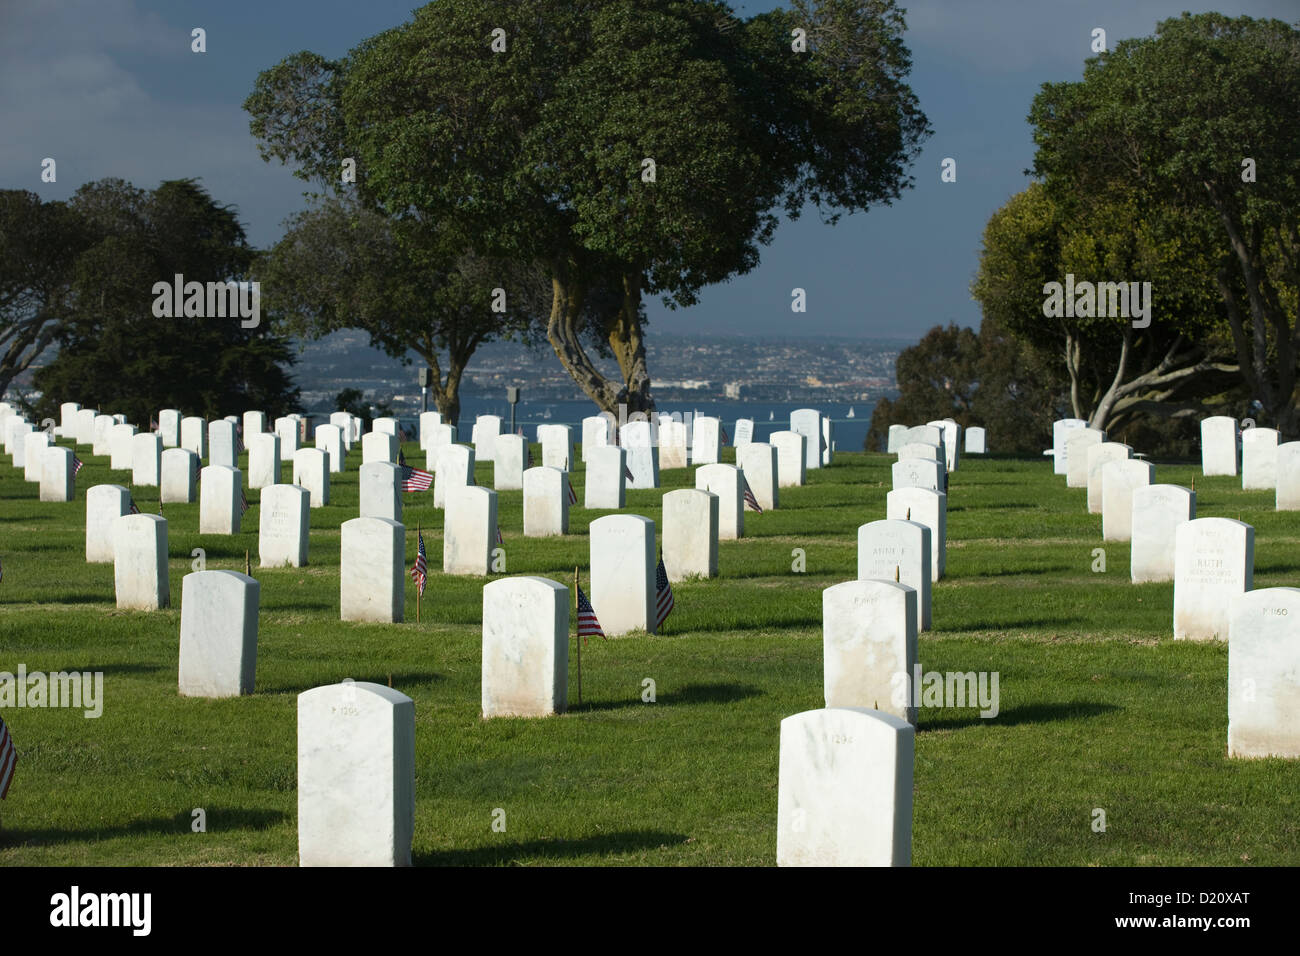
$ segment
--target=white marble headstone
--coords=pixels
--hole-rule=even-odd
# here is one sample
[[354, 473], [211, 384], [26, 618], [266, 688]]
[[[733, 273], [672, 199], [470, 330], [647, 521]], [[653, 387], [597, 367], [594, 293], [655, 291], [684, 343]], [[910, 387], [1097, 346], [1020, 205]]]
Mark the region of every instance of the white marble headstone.
[[822, 416], [819, 410], [805, 408], [792, 411], [790, 415], [790, 431], [805, 436], [805, 466], [808, 471], [822, 467], [822, 449], [823, 441], [821, 420]]
[[1141, 487], [1151, 485], [1154, 481], [1154, 465], [1139, 459], [1123, 459], [1109, 462], [1103, 466], [1102, 487], [1102, 499], [1103, 541], [1114, 541], [1123, 542], [1132, 540], [1134, 492]]
[[605, 516], [592, 521], [589, 528], [591, 583], [591, 603], [606, 636], [612, 638], [634, 630], [644, 630], [651, 634], [655, 633], [655, 526], [653, 521], [642, 516], [617, 514]]
[[910, 866], [915, 729], [908, 722], [891, 714], [862, 708], [829, 708], [798, 713], [781, 721], [777, 825], [777, 864], [781, 866]]
[[41, 479], [39, 489], [39, 500], [43, 502], [69, 502], [75, 499], [75, 485], [74, 454], [71, 449], [59, 446], [49, 446], [41, 450]]
[[398, 523], [402, 522], [403, 494], [401, 468], [389, 461], [373, 461], [362, 465], [359, 471], [360, 494], [359, 513], [360, 517], [373, 517], [386, 518]]
[[85, 558], [88, 563], [112, 563], [114, 559], [113, 530], [117, 519], [129, 513], [130, 494], [127, 488], [117, 485], [106, 484], [89, 487], [86, 496], [86, 537]]
[[1112, 462], [1130, 459], [1132, 455], [1132, 448], [1125, 444], [1113, 442], [1103, 442], [1087, 447], [1087, 509], [1090, 514], [1101, 514], [1104, 488], [1104, 467]]
[[777, 450], [778, 484], [780, 488], [803, 486], [806, 479], [806, 450], [807, 440], [803, 435], [790, 431], [773, 432], [769, 437], [769, 443]]
[[1188, 488], [1169, 484], [1154, 484], [1135, 488], [1132, 493], [1131, 524], [1132, 528], [1130, 574], [1133, 583], [1174, 581], [1175, 541], [1177, 527], [1182, 523], [1196, 518], [1196, 493]]
[[248, 483], [249, 489], [261, 489], [280, 483], [281, 477], [280, 437], [273, 433], [256, 432], [246, 439], [249, 458], [248, 466], [249, 472]]
[[1242, 490], [1275, 490], [1277, 479], [1277, 451], [1279, 436], [1276, 429], [1255, 427], [1244, 429], [1241, 434], [1242, 450]]
[[483, 587], [481, 697], [482, 717], [541, 717], [565, 712], [567, 705], [567, 685], [570, 593], [566, 587], [542, 577], [513, 577], [492, 581]]
[[770, 443], [751, 442], [737, 449], [737, 463], [743, 472], [744, 477], [760, 507], [767, 511], [777, 508], [779, 504], [777, 451]]
[[399, 523], [385, 518], [363, 517], [343, 522], [341, 526], [340, 595], [341, 620], [368, 622], [402, 622], [404, 613], [404, 566], [405, 528]]
[[826, 707], [864, 707], [892, 714], [915, 724], [917, 718], [910, 687], [917, 658], [917, 592], [912, 587], [885, 580], [854, 580], [823, 589], [824, 692]]
[[200, 473], [200, 517], [199, 530], [201, 534], [235, 535], [240, 533], [242, 521], [241, 495], [242, 489], [242, 475], [238, 469], [220, 465], [211, 465], [202, 469]]
[[653, 426], [647, 421], [639, 420], [628, 422], [620, 432], [620, 443], [625, 452], [625, 463], [632, 476], [626, 487], [634, 489], [656, 488], [659, 484], [659, 449], [654, 445], [657, 438], [657, 426]]
[[1184, 522], [1176, 529], [1174, 593], [1174, 636], [1176, 640], [1228, 640], [1229, 611], [1233, 597], [1253, 589], [1254, 528], [1237, 520], [1218, 517], [1207, 517]]
[[208, 441], [207, 424], [203, 418], [195, 416], [190, 416], [181, 419], [180, 442], [180, 447], [193, 451], [202, 459], [208, 459]]
[[567, 473], [551, 467], [539, 466], [525, 470], [523, 478], [523, 532], [525, 537], [542, 537], [568, 534], [569, 502], [567, 485], [568, 477]]
[[231, 570], [205, 570], [184, 575], [182, 587], [178, 686], [180, 696], [219, 698], [253, 694], [255, 684], [260, 596], [260, 584], [256, 579]]
[[930, 529], [918, 521], [887, 519], [870, 522], [859, 527], [857, 546], [857, 576], [859, 580], [873, 580], [894, 581], [914, 589], [917, 594], [919, 631], [929, 630], [932, 624], [931, 605], [932, 586]]
[[1053, 422], [1054, 474], [1067, 474], [1067, 459], [1066, 442], [1071, 431], [1075, 429], [1086, 429], [1088, 425], [1086, 421], [1079, 419], [1064, 419]]
[[123, 515], [114, 522], [113, 531], [115, 596], [117, 609], [154, 610], [169, 606], [170, 596], [168, 569], [168, 528], [166, 519], [158, 514]]
[[473, 438], [474, 442], [475, 458], [477, 462], [489, 463], [495, 461], [495, 443], [501, 432], [501, 417], [492, 415], [479, 415], [475, 421]]
[[316, 448], [300, 448], [293, 456], [293, 484], [305, 488], [309, 491], [312, 508], [321, 507], [329, 504], [330, 496], [329, 469], [329, 456], [326, 451]]
[[542, 447], [542, 460], [540, 465], [565, 472], [573, 470], [573, 451], [572, 430], [569, 425], [545, 424], [537, 427], [537, 438]]
[[521, 490], [528, 449], [528, 444], [525, 438], [515, 434], [501, 434], [495, 438], [493, 468], [493, 485], [495, 490]]
[[1235, 418], [1227, 416], [1213, 416], [1202, 419], [1200, 425], [1202, 464], [1202, 468], [1204, 476], [1236, 476], [1238, 470], [1237, 445], [1238, 423]]
[[163, 444], [161, 436], [155, 433], [138, 433], [132, 437], [132, 484], [140, 486], [159, 486], [161, 477], [161, 464]]
[[115, 424], [110, 433], [110, 468], [114, 470], [133, 470], [133, 459], [132, 440], [137, 431], [136, 426], [129, 424]]
[[591, 509], [621, 509], [625, 504], [626, 473], [626, 451], [619, 446], [595, 446], [585, 455], [586, 467], [584, 494], [584, 507]]
[[296, 485], [276, 484], [262, 490], [259, 505], [259, 561], [261, 567], [306, 566], [308, 560], [310, 493], [307, 489]]
[[1228, 661], [1228, 753], [1230, 757], [1300, 759], [1300, 588], [1275, 587], [1246, 592], [1234, 598], [1230, 611]]
[[450, 496], [455, 489], [474, 485], [475, 450], [469, 446], [456, 444], [437, 445], [429, 454], [437, 453], [437, 463], [433, 488], [435, 508], [445, 508]]
[[732, 465], [720, 463], [700, 466], [695, 473], [695, 488], [713, 493], [718, 497], [718, 539], [723, 540], [737, 540], [744, 537], [743, 471]]
[[696, 416], [693, 420], [691, 430], [691, 464], [699, 465], [721, 462], [721, 422], [714, 416]]
[[947, 495], [918, 487], [891, 490], [886, 496], [887, 518], [893, 520], [908, 520], [921, 523], [930, 528], [931, 556], [930, 570], [932, 583], [943, 578], [946, 568], [946, 521]]
[[401, 693], [380, 684], [347, 681], [343, 683], [315, 688], [298, 696], [298, 838], [301, 867], [410, 866], [414, 821], [415, 729], [413, 700]]
[[1062, 466], [1067, 477], [1067, 487], [1076, 488], [1088, 488], [1088, 452], [1090, 448], [1106, 441], [1106, 431], [1083, 427], [1067, 429], [1064, 438], [1064, 449], [1057, 463]]
[[671, 583], [691, 577], [716, 577], [718, 573], [719, 496], [706, 490], [694, 489], [680, 489], [664, 494], [662, 502], [662, 542], [664, 566]]
[[496, 491], [471, 485], [449, 489], [445, 512], [443, 539], [443, 570], [445, 574], [486, 576], [491, 573], [492, 553], [497, 546], [495, 534], [498, 524], [498, 508]]
[[345, 459], [346, 455], [342, 429], [332, 424], [324, 424], [316, 427], [314, 434], [315, 447], [328, 455], [328, 469], [330, 473], [338, 473], [344, 471]]

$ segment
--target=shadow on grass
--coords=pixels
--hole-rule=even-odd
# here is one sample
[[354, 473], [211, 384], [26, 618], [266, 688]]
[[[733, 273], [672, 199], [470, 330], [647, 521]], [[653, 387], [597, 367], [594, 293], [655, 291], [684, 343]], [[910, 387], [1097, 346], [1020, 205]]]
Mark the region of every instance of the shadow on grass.
[[1088, 624], [1086, 619], [1079, 617], [1059, 617], [1055, 618], [1042, 617], [1023, 619], [1007, 619], [994, 622], [951, 622], [943, 627], [935, 627], [920, 634], [945, 635], [957, 635], [974, 631], [1004, 631], [1012, 628], [1067, 627]]
[[1070, 572], [1079, 570], [1078, 565], [1060, 564], [1052, 564], [1021, 568], [1006, 568], [998, 570], [978, 572], [966, 576], [977, 578], [997, 578]]
[[[335, 680], [325, 679], [304, 684], [278, 684], [259, 679], [257, 689], [258, 695], [268, 694], [297, 694], [334, 683], [341, 682], [342, 678]], [[400, 672], [394, 671], [391, 675], [393, 688], [399, 690], [406, 686], [425, 683], [436, 683], [446, 680], [445, 676], [431, 672]], [[389, 673], [385, 672], [381, 674], [351, 673], [347, 674], [357, 683], [368, 682], [388, 687]]]
[[[175, 835], [192, 833], [192, 811], [186, 810], [169, 817], [162, 817], [112, 826], [80, 829], [67, 828], [45, 829], [0, 828], [0, 848], [15, 846], [33, 846], [100, 841], [122, 837], [148, 835]], [[206, 811], [206, 824], [209, 832], [237, 830], [264, 830], [288, 819], [288, 814], [279, 810], [208, 807]]]
[[686, 835], [659, 831], [628, 831], [570, 840], [548, 839], [456, 850], [445, 850], [413, 854], [413, 866], [475, 866], [507, 865], [521, 858], [534, 857], [543, 860], [568, 859], [593, 855], [608, 855], [680, 845], [687, 840]]
[[[1117, 705], [1077, 701], [1066, 703], [1041, 703], [1003, 709], [996, 717], [982, 718], [977, 711], [971, 711], [968, 715], [920, 722], [917, 730], [924, 731], [957, 729], [981, 725], [1014, 726], [1060, 721], [1088, 719], [1121, 709]], [[921, 708], [921, 714], [925, 713], [926, 708]]]
[[[749, 698], [762, 696], [764, 692], [756, 686], [736, 683], [714, 683], [710, 684], [689, 684], [677, 690], [656, 694], [656, 704], [699, 704], [732, 703]], [[568, 708], [570, 713], [581, 713], [647, 706], [638, 695], [627, 699], [594, 703], [586, 703]]]

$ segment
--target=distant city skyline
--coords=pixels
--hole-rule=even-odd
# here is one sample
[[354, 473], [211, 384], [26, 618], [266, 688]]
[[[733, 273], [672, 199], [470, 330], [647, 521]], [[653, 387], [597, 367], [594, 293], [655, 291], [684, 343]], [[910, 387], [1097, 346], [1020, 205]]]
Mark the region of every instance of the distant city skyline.
[[[697, 306], [674, 312], [650, 300], [648, 336], [653, 343], [686, 331], [731, 334], [822, 336], [915, 341], [934, 325], [979, 326], [980, 310], [969, 294], [984, 226], [992, 212], [1027, 184], [1034, 146], [1025, 116], [1042, 82], [1079, 79], [1095, 27], [1105, 28], [1108, 42], [1152, 33], [1158, 21], [1190, 9], [1296, 21], [1296, 0], [1188, 4], [1187, 0], [1107, 0], [1086, 5], [1043, 4], [1034, 0], [990, 0], [980, 3], [920, 0], [905, 5], [913, 68], [908, 80], [935, 130], [910, 172], [917, 183], [895, 203], [825, 226], [811, 209], [798, 222], [783, 222], [753, 273], [704, 290]], [[237, 0], [5, 0], [0, 5], [0, 163], [0, 188], [31, 190], [46, 199], [65, 199], [86, 182], [115, 176], [149, 189], [165, 179], [197, 177], [218, 201], [236, 206], [254, 245], [266, 248], [281, 235], [283, 219], [304, 206], [302, 193], [311, 188], [280, 165], [261, 161], [241, 105], [260, 71], [303, 48], [337, 59], [365, 38], [408, 20], [416, 0], [346, 0], [269, 4]], [[782, 5], [758, 0], [731, 4], [745, 17]], [[197, 26], [207, 30], [207, 53], [190, 53], [190, 30]], [[41, 183], [40, 166], [46, 156], [58, 161], [58, 182]], [[957, 161], [957, 182], [940, 182], [940, 163], [949, 156]], [[806, 289], [808, 312], [792, 316], [791, 289]]]

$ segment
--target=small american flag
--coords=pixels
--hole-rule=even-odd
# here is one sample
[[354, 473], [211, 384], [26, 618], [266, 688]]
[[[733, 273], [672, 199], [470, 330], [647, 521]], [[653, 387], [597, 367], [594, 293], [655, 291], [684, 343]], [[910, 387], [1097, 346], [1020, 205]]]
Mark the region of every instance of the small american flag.
[[729, 436], [724, 426], [720, 424], [719, 426], [721, 434], [721, 443], [725, 445], [729, 444], [730, 440]]
[[568, 500], [570, 505], [576, 505], [578, 501], [578, 498], [571, 481], [566, 479]]
[[195, 482], [196, 486], [201, 482], [201, 459], [197, 456], [192, 459]]
[[497, 524], [495, 536], [497, 545], [503, 545], [504, 541], [501, 529], [499, 525]]
[[418, 593], [422, 596], [425, 589], [427, 578], [427, 558], [425, 546], [421, 531], [418, 537], [417, 557], [410, 573], [418, 588]]
[[578, 634], [584, 641], [584, 645], [588, 636], [598, 636], [607, 639], [588, 598], [579, 586], [577, 591], [578, 609]]
[[151, 416], [149, 424], [149, 432], [156, 432], [159, 427], [158, 421]]
[[400, 423], [397, 426], [397, 431], [396, 433], [400, 443], [404, 443], [408, 441], [408, 436], [406, 431], [402, 427]]
[[129, 509], [128, 513], [135, 515], [142, 514], [138, 506], [134, 501], [132, 496], [129, 500]]
[[84, 462], [74, 454], [73, 460], [74, 478], [84, 466]]
[[633, 482], [635, 481], [634, 477], [629, 468], [625, 464], [624, 471], [624, 475], [625, 479], [629, 482]]
[[245, 513], [249, 510], [250, 506], [243, 489], [241, 487], [241, 515]]
[[3, 718], [0, 718], [0, 801], [6, 797], [13, 778], [16, 764], [16, 752], [13, 742]]
[[759, 504], [748, 483], [742, 476], [743, 496], [745, 506], [761, 514], [763, 510]]
[[245, 448], [242, 438], [242, 424], [236, 424], [235, 429], [235, 452], [236, 456], [243, 453]]
[[673, 609], [675, 602], [662, 557], [660, 557], [656, 572], [656, 630], [660, 628]]
[[532, 468], [534, 463], [530, 445], [526, 443], [525, 447], [526, 449], [526, 468]]
[[401, 469], [402, 483], [402, 490], [407, 493], [428, 491], [432, 484], [434, 479], [433, 474], [424, 470], [402, 465]]

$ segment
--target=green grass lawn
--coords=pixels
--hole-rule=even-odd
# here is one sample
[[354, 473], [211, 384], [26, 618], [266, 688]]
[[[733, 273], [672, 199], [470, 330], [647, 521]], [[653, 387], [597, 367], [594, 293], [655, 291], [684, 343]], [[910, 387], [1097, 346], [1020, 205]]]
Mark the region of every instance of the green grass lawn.
[[[0, 670], [104, 672], [103, 717], [52, 708], [4, 711], [21, 754], [16, 779], [0, 811], [0, 865], [294, 865], [296, 861], [296, 695], [345, 678], [389, 683], [416, 701], [416, 864], [768, 865], [775, 860], [779, 721], [822, 704], [821, 590], [856, 576], [856, 528], [884, 516], [892, 456], [839, 454], [833, 467], [810, 473], [808, 487], [782, 490], [780, 510], [746, 517], [746, 539], [719, 545], [719, 579], [676, 584], [677, 605], [662, 634], [592, 642], [583, 652], [583, 704], [571, 668], [569, 713], [549, 719], [480, 719], [480, 593], [485, 579], [441, 575], [441, 517], [429, 494], [406, 496], [407, 568], [415, 557], [417, 520], [423, 525], [432, 571], [419, 625], [409, 577], [405, 624], [363, 625], [339, 622], [339, 524], [357, 513], [359, 447], [331, 483], [332, 505], [311, 511], [310, 568], [258, 570], [256, 492], [239, 536], [198, 535], [198, 505], [169, 505], [171, 593], [177, 606], [193, 548], [206, 549], [207, 567], [243, 570], [246, 549], [262, 586], [256, 694], [235, 700], [182, 699], [177, 693], [179, 607], [154, 613], [118, 612], [114, 605], [112, 567], [84, 562], [84, 493], [91, 485], [130, 479], [84, 451], [75, 504], [43, 504], [6, 457], [0, 465]], [[950, 483], [947, 577], [933, 589], [934, 628], [919, 639], [923, 669], [999, 672], [1001, 713], [985, 720], [973, 709], [921, 709], [916, 744], [913, 855], [914, 865], [1300, 865], [1300, 762], [1227, 760], [1226, 646], [1172, 641], [1172, 585], [1130, 585], [1127, 545], [1106, 545], [1107, 572], [1091, 571], [1102, 523], [1045, 460], [966, 459]], [[1239, 518], [1256, 527], [1256, 587], [1300, 586], [1300, 513], [1275, 513], [1271, 492], [1241, 492], [1238, 479], [1200, 477], [1197, 466], [1157, 464], [1157, 481], [1197, 485], [1199, 515]], [[574, 507], [566, 539], [524, 539], [521, 492], [503, 492], [498, 501], [509, 575], [544, 575], [571, 586], [575, 564], [588, 581], [588, 521], [603, 514]], [[691, 484], [694, 470], [673, 470], [660, 490], [629, 492], [627, 511], [659, 520], [662, 492]], [[157, 489], [134, 490], [143, 511], [158, 511]], [[207, 833], [191, 833], [192, 809], [206, 810]], [[641, 701], [645, 677], [657, 683], [657, 702]], [[806, 551], [806, 573], [791, 571], [794, 548]], [[1093, 832], [1093, 808], [1105, 809], [1107, 831]], [[491, 828], [496, 807], [505, 810], [506, 832]], [[491, 487], [491, 465], [477, 468], [478, 483]]]

